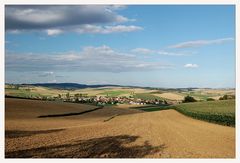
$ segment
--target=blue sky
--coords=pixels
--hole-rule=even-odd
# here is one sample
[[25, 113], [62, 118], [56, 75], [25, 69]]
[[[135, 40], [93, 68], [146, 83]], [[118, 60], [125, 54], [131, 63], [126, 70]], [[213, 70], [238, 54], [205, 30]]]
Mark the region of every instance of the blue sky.
[[153, 5], [107, 6], [6, 6], [5, 15], [5, 82], [12, 83], [71, 82], [89, 84], [115, 84], [160, 87], [211, 87], [215, 88], [224, 87], [235, 87], [235, 7], [230, 5], [169, 5]]

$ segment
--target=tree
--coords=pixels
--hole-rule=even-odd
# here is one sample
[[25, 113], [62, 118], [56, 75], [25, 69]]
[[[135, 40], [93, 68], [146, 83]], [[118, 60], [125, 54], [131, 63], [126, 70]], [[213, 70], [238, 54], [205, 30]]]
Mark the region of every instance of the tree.
[[17, 89], [18, 90], [20, 86], [19, 85], [15, 85], [15, 89]]
[[163, 102], [166, 106], [168, 104], [166, 100], [163, 101]]
[[223, 100], [225, 100], [229, 99], [228, 96], [229, 95], [224, 95], [223, 98]]
[[208, 98], [205, 100], [210, 101], [214, 101], [216, 100], [212, 98]]
[[70, 99], [70, 96], [69, 91], [66, 95], [66, 98], [69, 99]]
[[189, 96], [185, 96], [183, 101], [181, 102], [185, 103], [192, 102], [196, 102], [197, 100], [193, 98], [194, 97], [187, 95]]
[[79, 100], [80, 94], [78, 93], [74, 95], [75, 99], [75, 102], [79, 102]]
[[219, 100], [226, 100], [231, 99], [235, 99], [235, 95], [224, 95], [224, 96], [219, 98]]
[[78, 93], [74, 95], [76, 97], [74, 98], [79, 98], [80, 96], [80, 94]]

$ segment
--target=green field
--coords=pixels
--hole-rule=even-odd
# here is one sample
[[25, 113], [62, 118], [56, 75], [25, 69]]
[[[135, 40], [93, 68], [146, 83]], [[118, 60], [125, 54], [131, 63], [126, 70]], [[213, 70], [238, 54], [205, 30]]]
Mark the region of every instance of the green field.
[[224, 100], [220, 101], [213, 101], [205, 102], [207, 101], [202, 102], [188, 103], [184, 103], [176, 105], [175, 106], [174, 108], [181, 113], [186, 114], [184, 115], [190, 116], [194, 118], [203, 120], [219, 124], [230, 126], [235, 126], [235, 100]]
[[174, 109], [179, 112], [185, 115], [198, 119], [206, 121], [223, 125], [231, 126], [235, 126], [235, 100], [223, 100], [221, 101], [206, 101], [202, 102], [184, 103], [176, 105], [162, 106], [154, 105], [156, 106], [150, 106], [132, 107], [132, 109], [137, 109], [142, 110], [148, 112], [165, 110], [170, 109]]
[[38, 93], [35, 93], [25, 89], [12, 89], [12, 88], [10, 89], [6, 88], [6, 91], [9, 93], [7, 94], [12, 96], [19, 97], [27, 98], [32, 97], [41, 97], [44, 96]]
[[[156, 111], [170, 109], [174, 109], [181, 113], [194, 118], [203, 120], [219, 124], [230, 126], [235, 126], [235, 100], [220, 100], [222, 101], [216, 100], [218, 101], [208, 101], [189, 103], [183, 103], [175, 105], [167, 106], [162, 106], [158, 105], [152, 106], [143, 106], [139, 108], [134, 108], [149, 112], [152, 111]], [[63, 93], [58, 91], [60, 90], [52, 89], [40, 88], [36, 87], [35, 89], [26, 87], [21, 87], [17, 88], [8, 86], [5, 89], [5, 95], [12, 96], [24, 98], [30, 98], [39, 97], [46, 98], [55, 95], [56, 97], [59, 93]], [[108, 89], [106, 88], [100, 91], [96, 92], [100, 95], [112, 97], [123, 96], [132, 96], [136, 99], [151, 100], [166, 100], [163, 98], [157, 96], [151, 93], [153, 92], [137, 93], [134, 94], [130, 89]], [[188, 94], [194, 97], [197, 97], [202, 100], [205, 100], [210, 97], [218, 94], [217, 91], [213, 93], [209, 93], [202, 91], [188, 91], [181, 94]], [[230, 92], [221, 92], [222, 90], [218, 91], [224, 95]], [[96, 89], [90, 89], [87, 91], [96, 91]], [[152, 91], [155, 93], [161, 93], [157, 91]]]
[[160, 106], [157, 105], [153, 106], [147, 106], [143, 107], [145, 106], [141, 107], [131, 107], [131, 109], [136, 109], [141, 110], [146, 112], [150, 112], [164, 110], [172, 109], [174, 107], [170, 106]]
[[[190, 92], [185, 92], [183, 93], [185, 96], [188, 95], [201, 100], [205, 100], [210, 97], [214, 97], [214, 95], [211, 94], [205, 95], [207, 94], [202, 94], [201, 92], [197, 91], [196, 92], [192, 91]], [[215, 97], [216, 96], [218, 95], [215, 95]]]
[[163, 98], [156, 96], [150, 93], [136, 93], [136, 95], [135, 93], [133, 97], [136, 99], [141, 98], [139, 99], [148, 100], [153, 100], [158, 99], [159, 100], [163, 100]]
[[130, 92], [129, 91], [121, 90], [117, 90], [115, 91], [105, 91], [102, 93], [99, 94], [101, 95], [113, 97], [115, 97], [125, 94], [130, 94]]

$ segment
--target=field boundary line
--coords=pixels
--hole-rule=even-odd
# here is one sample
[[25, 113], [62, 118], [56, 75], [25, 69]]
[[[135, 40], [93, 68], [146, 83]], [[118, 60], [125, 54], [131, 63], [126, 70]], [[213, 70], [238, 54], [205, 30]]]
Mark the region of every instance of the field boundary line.
[[42, 118], [57, 117], [61, 117], [70, 116], [79, 115], [94, 111], [98, 110], [103, 108], [105, 106], [102, 106], [89, 110], [81, 112], [69, 113], [57, 114], [43, 115], [38, 116], [38, 118]]

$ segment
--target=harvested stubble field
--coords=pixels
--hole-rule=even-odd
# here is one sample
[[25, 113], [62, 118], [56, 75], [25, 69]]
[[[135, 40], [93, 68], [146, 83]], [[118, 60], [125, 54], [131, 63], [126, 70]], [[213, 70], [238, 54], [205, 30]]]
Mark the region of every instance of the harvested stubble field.
[[64, 117], [36, 118], [41, 115], [65, 113], [82, 111], [95, 108], [95, 106], [77, 104], [40, 101], [17, 99], [10, 99], [6, 98], [5, 127], [5, 157], [10, 158], [26, 157], [59, 158], [92, 158], [96, 157], [98, 158], [105, 157], [124, 158], [135, 157], [140, 158], [144, 157], [157, 158], [235, 158], [235, 128], [213, 124], [189, 118], [174, 110], [165, 110], [153, 112], [145, 112], [135, 109], [129, 109], [124, 105], [122, 106], [106, 107], [84, 114]]
[[160, 97], [165, 99], [174, 100], [180, 101], [184, 99], [184, 97], [185, 96], [174, 93], [168, 92], [168, 93], [154, 94], [153, 95]]

